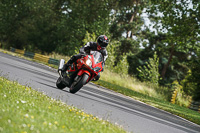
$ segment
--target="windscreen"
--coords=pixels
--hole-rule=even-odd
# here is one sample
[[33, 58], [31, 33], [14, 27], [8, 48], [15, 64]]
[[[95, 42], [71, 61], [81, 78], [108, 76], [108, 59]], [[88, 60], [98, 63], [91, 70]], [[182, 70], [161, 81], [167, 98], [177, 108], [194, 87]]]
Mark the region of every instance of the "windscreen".
[[91, 51], [91, 55], [92, 53], [94, 57], [94, 60], [95, 64], [99, 63], [103, 61], [103, 57], [101, 53], [97, 51]]

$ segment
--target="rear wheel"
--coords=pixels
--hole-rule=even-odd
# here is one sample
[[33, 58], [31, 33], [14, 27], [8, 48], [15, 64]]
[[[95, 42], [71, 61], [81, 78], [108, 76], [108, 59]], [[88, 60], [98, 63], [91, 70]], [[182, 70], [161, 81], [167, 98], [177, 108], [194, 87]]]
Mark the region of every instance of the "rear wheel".
[[65, 86], [61, 78], [62, 77], [59, 77], [56, 83], [57, 88], [59, 89], [63, 89], [67, 86], [66, 85]]
[[74, 82], [72, 84], [70, 88], [70, 93], [75, 93], [80, 90], [83, 86], [84, 85], [85, 85], [89, 77], [89, 75], [85, 74], [84, 74], [81, 76], [76, 77]]

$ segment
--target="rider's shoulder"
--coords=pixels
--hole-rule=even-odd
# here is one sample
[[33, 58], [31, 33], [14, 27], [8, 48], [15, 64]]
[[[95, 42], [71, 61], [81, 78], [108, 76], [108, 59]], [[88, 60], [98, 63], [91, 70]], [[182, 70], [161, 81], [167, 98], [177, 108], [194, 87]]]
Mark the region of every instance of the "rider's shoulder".
[[108, 54], [107, 50], [105, 49], [101, 49], [100, 52], [105, 56], [109, 55]]
[[84, 45], [87, 46], [94, 46], [98, 44], [95, 42], [88, 42]]
[[90, 42], [91, 45], [97, 45], [97, 43], [95, 42]]

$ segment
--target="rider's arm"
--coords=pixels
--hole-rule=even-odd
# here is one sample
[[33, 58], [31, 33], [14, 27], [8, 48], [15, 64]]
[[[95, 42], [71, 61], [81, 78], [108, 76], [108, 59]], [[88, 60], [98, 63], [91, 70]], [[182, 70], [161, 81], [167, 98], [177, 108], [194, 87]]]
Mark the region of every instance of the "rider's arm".
[[106, 48], [103, 52], [104, 60], [102, 64], [103, 69], [102, 72], [103, 72], [105, 64], [105, 62], [108, 57], [107, 51]]
[[91, 46], [89, 41], [85, 46], [81, 47], [79, 51], [81, 54], [90, 54], [90, 52]]
[[80, 48], [79, 51], [80, 54], [85, 54], [84, 46]]
[[104, 65], [106, 60], [107, 60], [108, 56], [107, 50], [105, 48], [102, 52], [102, 53], [104, 57]]

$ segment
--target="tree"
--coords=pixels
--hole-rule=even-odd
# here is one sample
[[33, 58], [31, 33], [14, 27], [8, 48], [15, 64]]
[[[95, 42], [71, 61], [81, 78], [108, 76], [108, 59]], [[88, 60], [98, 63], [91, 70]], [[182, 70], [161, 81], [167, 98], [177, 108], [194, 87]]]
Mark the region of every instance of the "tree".
[[[161, 1], [155, 0], [157, 1], [151, 1], [153, 5], [152, 6], [149, 10], [150, 14], [155, 14], [158, 16], [154, 16], [156, 19], [157, 25], [159, 22], [163, 25], [159, 27], [159, 28], [168, 32], [167, 36], [166, 37], [164, 41], [163, 39], [163, 44], [167, 44], [167, 47], [169, 47], [169, 54], [168, 61], [163, 67], [161, 75], [164, 80], [166, 72], [173, 58], [175, 51], [186, 52], [184, 53], [189, 52], [192, 47], [195, 47], [195, 41], [196, 43], [199, 37], [199, 32], [200, 27], [199, 22], [200, 22], [199, 17], [200, 16], [198, 12], [199, 8], [200, 8], [197, 0], [187, 0], [175, 1], [171, 0], [167, 1]], [[189, 6], [192, 2], [193, 7]], [[162, 14], [163, 15], [158, 15], [158, 13]]]
[[181, 83], [183, 86], [184, 93], [185, 91], [187, 95], [193, 96], [193, 99], [196, 100], [200, 100], [200, 79], [199, 81], [200, 73], [200, 53], [199, 55], [200, 51], [200, 47], [198, 48], [194, 51], [195, 54], [190, 58], [192, 58], [189, 64], [191, 66], [190, 69], [185, 77], [185, 79], [181, 81]]
[[[120, 41], [120, 45], [117, 46], [116, 51], [116, 60], [120, 60], [124, 58], [124, 56], [127, 56], [127, 60], [129, 64], [129, 74], [132, 67], [132, 58], [129, 57], [136, 55], [140, 50], [140, 37], [141, 27], [144, 23], [144, 22], [141, 16], [143, 10], [148, 1], [144, 0], [135, 0], [131, 1], [125, 0], [121, 0], [119, 1], [115, 1], [115, 5], [113, 7], [111, 18], [111, 25], [110, 30], [109, 30], [111, 34], [111, 38]], [[117, 66], [119, 62], [115, 62], [115, 66]]]
[[1, 0], [0, 3], [0, 37], [1, 41], [7, 42], [9, 43], [18, 42], [15, 45], [16, 47], [21, 48], [21, 46], [18, 39], [15, 37], [16, 31], [17, 33], [16, 29], [20, 26], [20, 21], [27, 17], [29, 13], [29, 9], [28, 8], [24, 3], [26, 3], [25, 0], [17, 0], [19, 1], [12, 0], [8, 1], [4, 0]]
[[[145, 6], [146, 2], [145, 0], [136, 0], [130, 1], [126, 0], [124, 1], [119, 0], [121, 1], [116, 1], [116, 5], [114, 8], [112, 17], [113, 17], [112, 25], [111, 26], [110, 30], [113, 39], [120, 39], [122, 44], [120, 49], [125, 49], [121, 51], [121, 55], [123, 55], [125, 53], [134, 52], [135, 48], [139, 48], [139, 41], [138, 40], [134, 40], [133, 37], [137, 35], [137, 38], [139, 34], [137, 34], [141, 31], [141, 27], [144, 23], [141, 17], [142, 12]], [[125, 38], [121, 39], [123, 34], [124, 34]]]
[[82, 41], [84, 38], [86, 33], [89, 32], [90, 34], [95, 33], [97, 36], [101, 34], [106, 34], [108, 33], [109, 23], [110, 21], [109, 16], [110, 12], [109, 3], [107, 0], [106, 1], [100, 0], [102, 1], [93, 0], [95, 1], [87, 0], [83, 2], [78, 0], [65, 0], [63, 2], [61, 10], [62, 10], [62, 17], [61, 24], [59, 30], [59, 34], [61, 34], [62, 38], [60, 39], [62, 44], [61, 43], [61, 47], [65, 50], [65, 54], [71, 55], [75, 52], [73, 51], [83, 45]]
[[2, 0], [0, 3], [0, 14], [4, 14], [5, 15], [1, 15], [1, 20], [0, 24], [1, 30], [0, 34], [1, 40], [6, 41], [7, 41], [7, 47], [9, 48], [10, 46], [21, 49], [26, 49], [34, 51], [35, 50], [39, 50], [42, 52], [51, 52], [55, 49], [56, 45], [56, 33], [55, 33], [57, 26], [58, 19], [56, 16], [56, 14], [53, 9], [54, 9], [54, 5], [55, 1], [39, 0], [30, 1], [22, 0], [14, 0], [6, 1]]
[[42, 52], [46, 52], [50, 53], [54, 50], [57, 52], [65, 54], [70, 55], [74, 54], [74, 50], [82, 45], [82, 41], [87, 31], [90, 33], [94, 33], [97, 35], [103, 34], [107, 34], [109, 26], [110, 19], [109, 17], [111, 8], [109, 7], [112, 2], [106, 0], [98, 1], [96, 0], [92, 1], [88, 0], [84, 2], [77, 0], [50, 0], [52, 1], [44, 0], [28, 0], [30, 1], [22, 0], [12, 0], [8, 1], [2, 0], [0, 3], [0, 40], [3, 42], [7, 42], [6, 47], [10, 48], [10, 46], [21, 49], [38, 50]]

